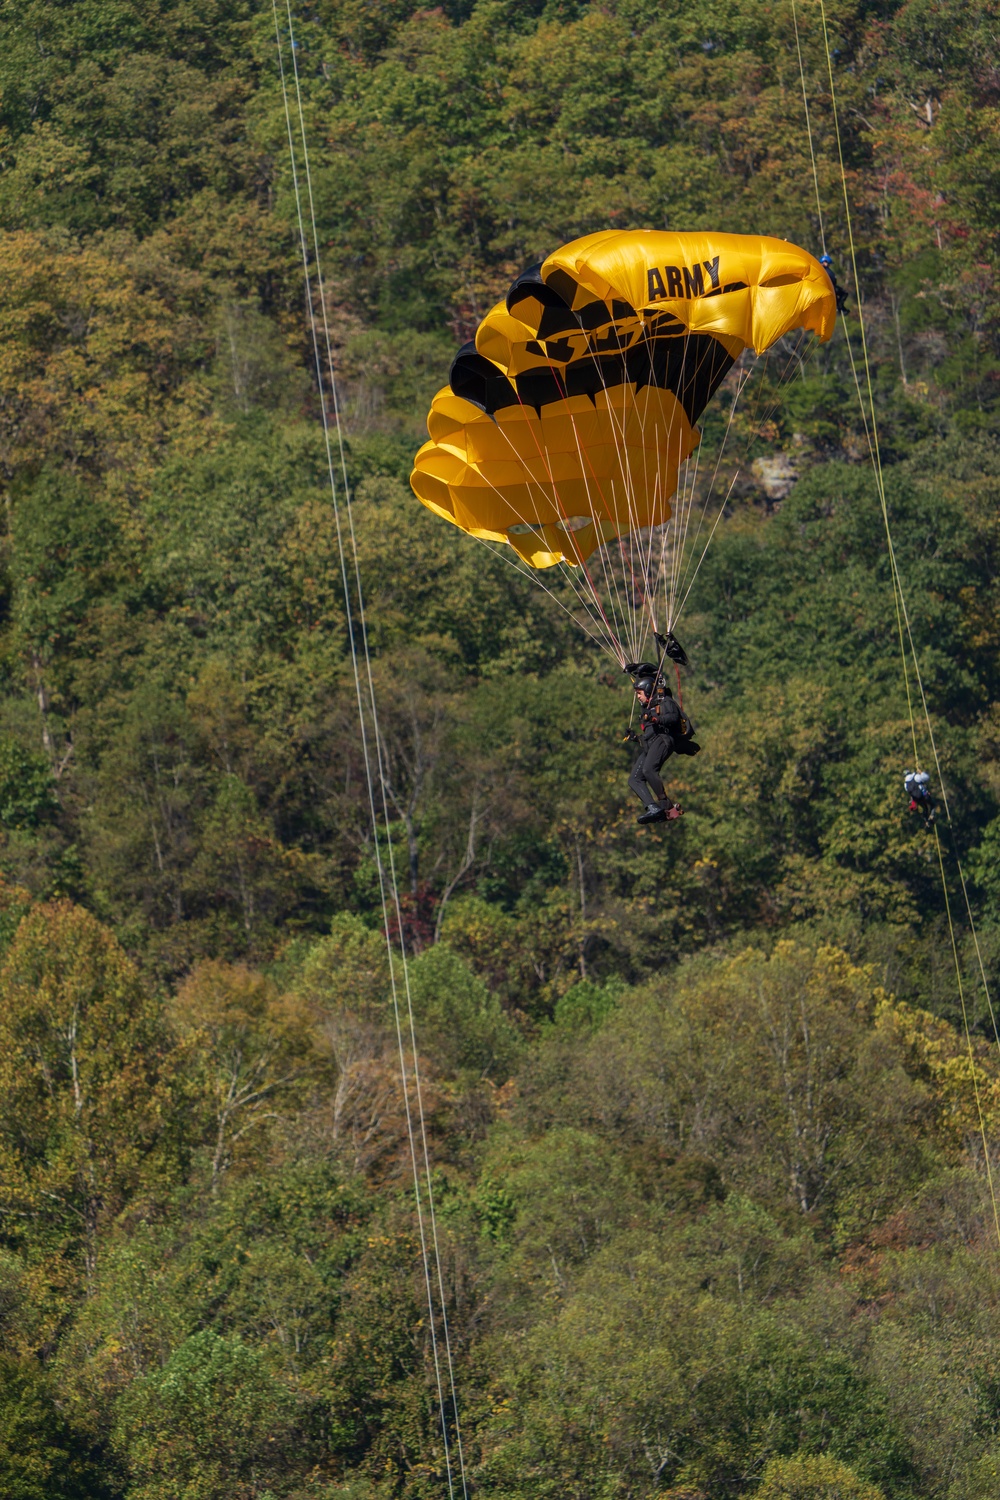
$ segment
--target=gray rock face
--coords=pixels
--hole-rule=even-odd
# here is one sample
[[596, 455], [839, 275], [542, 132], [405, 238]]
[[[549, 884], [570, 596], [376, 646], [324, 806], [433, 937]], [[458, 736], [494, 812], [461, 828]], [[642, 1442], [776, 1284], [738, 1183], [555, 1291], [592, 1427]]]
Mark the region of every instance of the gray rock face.
[[789, 454], [780, 452], [772, 455], [755, 459], [752, 464], [752, 471], [760, 487], [770, 502], [784, 500], [790, 493], [799, 475], [798, 466]]

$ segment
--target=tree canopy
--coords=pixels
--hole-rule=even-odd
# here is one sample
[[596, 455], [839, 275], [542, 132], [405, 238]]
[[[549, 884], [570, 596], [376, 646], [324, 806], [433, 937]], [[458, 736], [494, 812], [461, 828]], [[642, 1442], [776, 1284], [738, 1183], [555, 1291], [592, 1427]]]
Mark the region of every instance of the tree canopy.
[[[438, 1386], [446, 1312], [468, 1491], [487, 1500], [975, 1500], [996, 1490], [1000, 1448], [995, 1150], [1000, 1139], [1000, 1050], [989, 988], [1000, 971], [1000, 220], [995, 0], [845, 0], [816, 4], [655, 0], [305, 0], [291, 11], [344, 448], [355, 549], [342, 569], [321, 419], [334, 405], [312, 362], [273, 9], [251, 0], [0, 0], [0, 1490], [12, 1500], [426, 1500], [449, 1488]], [[682, 684], [704, 752], [670, 767], [684, 819], [639, 830], [627, 788], [629, 685], [567, 616], [568, 585], [546, 592], [416, 503], [406, 479], [452, 355], [519, 272], [572, 238], [610, 227], [769, 234], [831, 256], [852, 308], [832, 340], [754, 364], [746, 402], [728, 377], [703, 419], [703, 470], [728, 498], [679, 625], [692, 665]], [[908, 813], [901, 780], [914, 755], [884, 523], [854, 380], [867, 352], [895, 558], [952, 815], [935, 834]], [[372, 820], [351, 653], [361, 590], [384, 739]], [[379, 872], [392, 850], [400, 900], [383, 913]], [[441, 1271], [426, 1299], [430, 1195]], [[458, 1428], [448, 1392], [443, 1419], [456, 1464]]]

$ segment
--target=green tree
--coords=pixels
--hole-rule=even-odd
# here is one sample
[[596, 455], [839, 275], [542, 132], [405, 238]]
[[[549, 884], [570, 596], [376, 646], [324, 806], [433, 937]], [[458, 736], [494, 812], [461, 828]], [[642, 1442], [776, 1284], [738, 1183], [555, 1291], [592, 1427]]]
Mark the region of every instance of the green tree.
[[150, 998], [134, 965], [107, 930], [81, 908], [64, 901], [36, 906], [22, 919], [0, 970], [0, 1096], [2, 1100], [3, 1220], [6, 1237], [51, 1255], [81, 1256], [89, 1277], [95, 1272], [100, 1230], [139, 1194], [152, 1201], [182, 1178], [187, 1142], [181, 1119], [180, 1055], [172, 1051], [158, 1004]]
[[260, 1483], [280, 1479], [292, 1459], [295, 1430], [295, 1401], [258, 1352], [237, 1338], [224, 1338], [209, 1330], [194, 1334], [174, 1351], [163, 1367], [134, 1382], [118, 1406], [113, 1442], [131, 1476], [131, 1492], [140, 1500], [168, 1500], [180, 1494], [195, 1500], [249, 1500], [260, 1491]]
[[0, 1488], [7, 1500], [101, 1500], [112, 1492], [103, 1482], [87, 1433], [75, 1429], [60, 1412], [52, 1386], [41, 1366], [32, 1360], [0, 1355]]
[[884, 1500], [884, 1492], [829, 1455], [801, 1454], [790, 1458], [770, 1460], [763, 1472], [760, 1485], [755, 1492], [763, 1500]]
[[441, 1066], [467, 1072], [502, 1084], [509, 1075], [519, 1050], [519, 1036], [496, 998], [491, 995], [485, 985], [448, 946], [440, 942], [417, 956], [409, 966], [409, 986], [415, 1019], [418, 1044]]

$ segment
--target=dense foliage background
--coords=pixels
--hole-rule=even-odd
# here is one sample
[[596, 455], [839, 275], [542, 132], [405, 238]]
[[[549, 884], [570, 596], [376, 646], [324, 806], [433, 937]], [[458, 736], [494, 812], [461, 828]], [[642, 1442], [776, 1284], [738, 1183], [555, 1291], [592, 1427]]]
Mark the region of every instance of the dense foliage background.
[[[677, 773], [683, 823], [637, 832], [620, 741], [628, 694], [553, 602], [415, 503], [405, 481], [427, 404], [454, 348], [517, 271], [567, 238], [611, 224], [766, 231], [820, 248], [794, 21], [798, 20], [827, 242], [848, 282], [847, 229], [821, 20], [813, 0], [575, 0], [312, 0], [296, 12], [302, 79], [390, 788], [378, 837], [395, 845], [414, 1005], [468, 1486], [497, 1500], [702, 1497], [978, 1500], [997, 1491], [1000, 1466], [999, 1238], [987, 1153], [1000, 1138], [1000, 1054], [953, 860], [963, 858], [987, 977], [1000, 971], [1000, 74], [995, 0], [829, 0], [830, 45], [860, 273], [894, 540], [955, 819], [942, 836], [959, 959], [955, 968], [933, 838], [907, 813], [900, 778], [912, 755], [885, 541], [848, 355], [857, 319], [735, 420], [741, 474], [681, 630], [695, 665], [686, 687], [706, 750]], [[243, 0], [5, 0], [0, 3], [0, 948], [0, 1492], [10, 1500], [417, 1500], [447, 1491], [398, 1061], [337, 553], [309, 348], [271, 9]], [[767, 474], [797, 479], [779, 503]]]

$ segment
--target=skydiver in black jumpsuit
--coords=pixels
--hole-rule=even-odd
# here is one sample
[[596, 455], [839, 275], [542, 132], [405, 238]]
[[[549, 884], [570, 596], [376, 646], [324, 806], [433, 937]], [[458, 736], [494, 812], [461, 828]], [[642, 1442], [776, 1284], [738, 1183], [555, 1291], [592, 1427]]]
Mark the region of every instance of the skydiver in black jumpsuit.
[[668, 798], [660, 774], [665, 761], [683, 744], [685, 753], [695, 753], [686, 721], [666, 684], [658, 676], [639, 676], [635, 683], [636, 694], [642, 707], [639, 734], [630, 736], [638, 740], [639, 749], [629, 780], [629, 787], [644, 804], [645, 810], [637, 820], [640, 824], [676, 819], [682, 815], [682, 809]]

